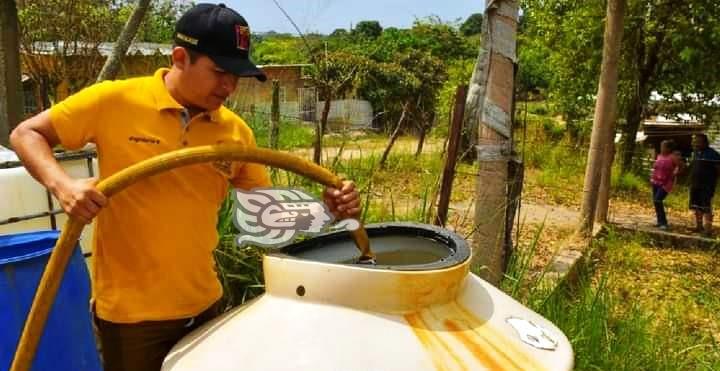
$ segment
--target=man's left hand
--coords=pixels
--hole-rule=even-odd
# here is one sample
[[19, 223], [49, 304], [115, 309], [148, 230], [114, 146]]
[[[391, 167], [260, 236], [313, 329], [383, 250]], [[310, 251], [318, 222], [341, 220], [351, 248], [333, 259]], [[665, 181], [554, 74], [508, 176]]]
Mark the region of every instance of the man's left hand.
[[326, 188], [323, 195], [324, 201], [337, 219], [358, 218], [360, 211], [360, 199], [359, 194], [355, 188], [355, 184], [351, 181], [343, 181], [343, 185], [341, 189], [330, 187]]

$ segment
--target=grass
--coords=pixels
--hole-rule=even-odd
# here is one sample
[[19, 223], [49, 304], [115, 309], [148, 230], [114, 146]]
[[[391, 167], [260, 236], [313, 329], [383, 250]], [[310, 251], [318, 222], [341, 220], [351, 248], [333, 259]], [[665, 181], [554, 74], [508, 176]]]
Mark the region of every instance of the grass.
[[568, 145], [563, 142], [558, 143], [546, 142], [544, 143], [526, 143], [525, 148], [526, 181], [524, 186], [525, 197], [537, 202], [555, 205], [578, 206], [580, 201], [577, 196], [582, 192], [586, 159], [585, 150]]
[[[576, 354], [576, 370], [720, 370], [720, 273], [717, 253], [653, 248], [643, 237], [629, 238], [612, 233], [595, 244], [589, 269], [580, 271], [578, 284], [551, 290], [541, 284], [548, 258], [538, 259], [548, 249], [542, 248], [552, 227], [540, 225], [534, 229], [525, 227], [519, 248], [513, 256], [502, 288], [523, 303], [555, 323], [570, 339]], [[428, 222], [431, 218], [443, 161], [437, 154], [424, 154], [418, 158], [395, 150], [384, 169], [378, 167], [379, 155], [373, 152], [351, 158], [325, 161], [334, 173], [356, 180], [365, 198], [363, 220], [367, 222], [405, 220]], [[551, 112], [549, 107], [537, 104], [529, 108], [540, 124], [527, 130], [536, 134], [539, 141], [525, 146], [526, 172], [525, 199], [566, 206], [579, 205], [578, 195], [582, 189], [586, 150], [565, 144], [563, 140], [547, 141], [558, 136], [563, 123], [538, 120]], [[223, 235], [216, 257], [228, 304], [237, 305], [262, 292], [261, 249], [238, 249], [231, 244], [234, 232], [226, 204], [218, 227]], [[647, 176], [633, 173], [612, 177], [614, 197], [650, 206]], [[473, 201], [477, 164], [458, 164], [452, 201]], [[272, 174], [276, 185], [303, 188], [318, 195], [321, 187], [294, 174], [279, 171]], [[687, 188], [680, 184], [665, 202], [670, 209], [687, 207]], [[324, 142], [346, 149], [356, 144], [357, 138], [338, 135]], [[362, 141], [364, 148], [384, 146], [384, 136]], [[296, 145], [307, 148], [311, 140], [300, 145], [281, 135], [281, 147], [290, 148]]]
[[[367, 156], [331, 161], [327, 165], [334, 173], [355, 181], [365, 199], [362, 218], [365, 223], [396, 221], [409, 221], [430, 222], [441, 169], [443, 161], [437, 154], [424, 154], [417, 158], [413, 155], [399, 152], [389, 155], [385, 168], [380, 168], [378, 164], [380, 156], [373, 153]], [[234, 242], [234, 236], [238, 233], [232, 221], [232, 199], [228, 197], [219, 212], [218, 230], [220, 235], [220, 240], [215, 253], [218, 275], [224, 289], [224, 302], [229, 307], [240, 305], [262, 293], [264, 289], [262, 273], [262, 257], [266, 250], [254, 247], [237, 248]], [[319, 198], [323, 187], [299, 175], [281, 170], [273, 170], [271, 173], [274, 186], [300, 188]]]
[[502, 286], [504, 290], [557, 325], [569, 338], [576, 354], [576, 370], [720, 370], [720, 298], [720, 269], [717, 263], [718, 253], [695, 251], [680, 251], [654, 248], [642, 237], [629, 238], [612, 233], [595, 244], [596, 257], [600, 257], [599, 263], [579, 272], [579, 284], [551, 290], [541, 286], [542, 275], [531, 275], [528, 270], [529, 262], [537, 250], [537, 245], [542, 227], [531, 242], [520, 247], [513, 258]]
[[[314, 139], [314, 128], [310, 125], [291, 120], [280, 119], [278, 147], [282, 150], [287, 150], [297, 148], [306, 147], [312, 143]], [[263, 114], [258, 114], [254, 115], [245, 115], [246, 119], [255, 136], [258, 147], [269, 147], [270, 128], [267, 115]]]

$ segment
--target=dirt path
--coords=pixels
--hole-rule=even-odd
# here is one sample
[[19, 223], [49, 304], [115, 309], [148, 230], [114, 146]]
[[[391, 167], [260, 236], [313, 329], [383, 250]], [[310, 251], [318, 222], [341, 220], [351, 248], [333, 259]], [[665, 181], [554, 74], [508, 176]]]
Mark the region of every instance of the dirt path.
[[[580, 209], [576, 206], [551, 205], [540, 202], [523, 201], [520, 211], [520, 224], [535, 225], [542, 224], [562, 229], [573, 228], [577, 225], [580, 217]], [[655, 225], [655, 216], [651, 206], [645, 207], [619, 202], [612, 202], [610, 210], [609, 221], [616, 223], [646, 227]], [[385, 149], [386, 139], [357, 139], [346, 143], [341, 155], [341, 159], [348, 160], [374, 156], [379, 157]], [[400, 137], [392, 149], [393, 154], [403, 153], [410, 154], [415, 152], [417, 144], [416, 138], [410, 137]], [[457, 212], [472, 218], [474, 205], [468, 200], [451, 203], [450, 208]], [[423, 153], [438, 153], [442, 151], [444, 143], [441, 138], [428, 138], [423, 149]], [[323, 149], [323, 161], [327, 163], [332, 162], [338, 155], [340, 147], [332, 146]], [[313, 152], [312, 148], [295, 149], [293, 153], [308, 159], [312, 158]], [[677, 221], [678, 228], [686, 229], [686, 218], [670, 214], [669, 217]], [[398, 209], [412, 209], [414, 201], [407, 200], [408, 205], [404, 205], [402, 201], [396, 200]]]

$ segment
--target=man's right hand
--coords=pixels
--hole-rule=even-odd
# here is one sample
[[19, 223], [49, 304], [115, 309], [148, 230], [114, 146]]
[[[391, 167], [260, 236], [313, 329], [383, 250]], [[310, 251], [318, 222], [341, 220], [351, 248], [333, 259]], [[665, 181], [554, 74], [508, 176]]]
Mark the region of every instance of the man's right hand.
[[98, 180], [97, 178], [86, 178], [84, 179], [70, 179], [59, 184], [54, 189], [54, 194], [67, 214], [81, 220], [84, 224], [89, 224], [92, 220], [108, 202], [107, 198], [94, 187]]

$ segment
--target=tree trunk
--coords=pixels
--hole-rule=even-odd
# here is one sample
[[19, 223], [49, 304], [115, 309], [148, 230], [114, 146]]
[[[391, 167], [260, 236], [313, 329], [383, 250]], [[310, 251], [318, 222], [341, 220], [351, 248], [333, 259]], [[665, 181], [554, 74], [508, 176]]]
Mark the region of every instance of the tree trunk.
[[14, 0], [0, 0], [0, 145], [9, 146], [9, 134], [23, 118], [23, 107], [21, 73], [19, 50], [19, 30], [16, 5]]
[[117, 41], [110, 57], [108, 57], [96, 81], [99, 82], [106, 80], [114, 80], [120, 70], [122, 59], [126, 54], [150, 5], [150, 0], [138, 0], [137, 5], [124, 27]]
[[420, 130], [418, 145], [416, 150], [415, 157], [417, 158], [421, 155], [428, 132], [432, 129], [436, 118], [436, 113], [433, 111], [429, 116], [428, 120], [423, 125]]
[[324, 135], [327, 133], [329, 114], [331, 108], [332, 96], [331, 94], [326, 94], [327, 98], [324, 103], [323, 110], [321, 117], [321, 134]]
[[314, 154], [313, 158], [315, 163], [321, 164], [322, 146], [322, 141], [327, 125], [328, 118], [331, 106], [331, 98], [329, 94], [327, 94], [324, 104], [321, 119], [316, 126], [314, 146]]
[[417, 158], [421, 155], [428, 130], [426, 125], [423, 124], [420, 128], [420, 131], [416, 151], [414, 156]]
[[[637, 62], [638, 73], [637, 86], [633, 92], [626, 116], [626, 123], [623, 129], [621, 148], [621, 156], [622, 160], [621, 173], [626, 173], [631, 170], [634, 156], [637, 132], [643, 119], [644, 109], [648, 101], [652, 87], [652, 80], [658, 70], [662, 68], [663, 61], [660, 57], [660, 53], [664, 46], [664, 41], [666, 36], [664, 28], [655, 34], [655, 42], [647, 53], [647, 56], [645, 53], [646, 48], [644, 35], [641, 28], [640, 40]], [[656, 22], [664, 22], [661, 19]]]
[[608, 217], [610, 193], [612, 176], [612, 169], [615, 153], [615, 146], [614, 141], [615, 137], [614, 122], [611, 122], [608, 138], [606, 140], [606, 146], [604, 152], [604, 158], [602, 162], [601, 178], [598, 197], [595, 220], [604, 223], [608, 221]]
[[407, 104], [405, 104], [403, 108], [401, 116], [397, 123], [397, 124], [389, 140], [388, 144], [385, 149], [379, 163], [380, 168], [384, 168], [387, 159], [392, 148], [394, 144], [398, 138], [401, 132], [401, 128], [406, 116], [407, 110]]
[[622, 162], [621, 173], [626, 173], [631, 170], [634, 157], [636, 138], [639, 127], [642, 120], [643, 112], [643, 99], [640, 93], [636, 91], [633, 95], [630, 102], [626, 116], [626, 123], [623, 129], [623, 136], [621, 152], [622, 152]]
[[280, 115], [279, 88], [279, 80], [272, 80], [272, 92], [271, 115], [270, 142], [270, 146], [273, 150], [278, 148], [279, 135]]
[[605, 29], [602, 65], [594, 117], [592, 134], [585, 177], [579, 231], [585, 235], [590, 235], [593, 227], [598, 197], [602, 164], [605, 157], [606, 143], [609, 137], [612, 124], [616, 116], [616, 108], [618, 81], [618, 70], [621, 44], [622, 40], [624, 12], [627, 0], [609, 0], [607, 7], [607, 21]]

